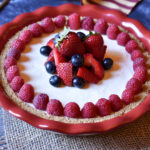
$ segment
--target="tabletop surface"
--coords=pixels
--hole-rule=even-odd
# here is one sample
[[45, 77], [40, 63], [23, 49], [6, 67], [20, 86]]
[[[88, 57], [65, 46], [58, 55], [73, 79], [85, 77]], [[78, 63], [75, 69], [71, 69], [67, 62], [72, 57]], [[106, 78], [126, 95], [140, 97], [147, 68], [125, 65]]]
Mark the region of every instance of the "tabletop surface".
[[[18, 15], [25, 12], [30, 12], [40, 7], [48, 5], [55, 6], [57, 6], [66, 3], [72, 3], [80, 5], [80, 0], [43, 0], [10, 0], [9, 4], [5, 6], [1, 11], [0, 9], [0, 25], [4, 24], [11, 21], [13, 19]], [[133, 10], [130, 14], [129, 17], [139, 20], [141, 22], [150, 30], [150, 0], [142, 0]], [[4, 130], [2, 116], [2, 110], [0, 107], [0, 150], [2, 150], [7, 149], [4, 135]], [[0, 0], [0, 4], [2, 1], [3, 0]]]

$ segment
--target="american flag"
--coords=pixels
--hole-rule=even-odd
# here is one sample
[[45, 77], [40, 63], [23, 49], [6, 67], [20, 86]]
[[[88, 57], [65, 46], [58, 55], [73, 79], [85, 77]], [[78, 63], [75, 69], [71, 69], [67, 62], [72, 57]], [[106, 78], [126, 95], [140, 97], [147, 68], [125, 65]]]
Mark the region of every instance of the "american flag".
[[132, 9], [134, 8], [137, 3], [141, 1], [142, 0], [82, 0], [82, 4], [84, 5], [88, 4], [92, 4], [99, 5], [100, 7], [113, 9], [118, 10], [126, 14], [129, 14]]

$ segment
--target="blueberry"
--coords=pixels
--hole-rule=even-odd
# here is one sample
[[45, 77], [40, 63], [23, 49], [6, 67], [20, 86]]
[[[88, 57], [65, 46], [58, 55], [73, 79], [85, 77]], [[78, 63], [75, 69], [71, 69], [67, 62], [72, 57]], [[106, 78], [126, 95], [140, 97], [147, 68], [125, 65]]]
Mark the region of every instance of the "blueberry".
[[47, 72], [51, 74], [55, 73], [56, 71], [56, 67], [54, 62], [52, 61], [48, 61], [45, 66]]
[[73, 66], [77, 67], [81, 67], [84, 63], [84, 59], [82, 55], [76, 54], [71, 57], [71, 62], [73, 65]]
[[113, 60], [110, 58], [105, 58], [103, 62], [103, 66], [105, 70], [107, 70], [111, 68], [113, 64]]
[[55, 87], [59, 87], [61, 84], [61, 78], [59, 76], [55, 75], [53, 76], [51, 76], [49, 80], [50, 84]]
[[83, 80], [81, 77], [74, 77], [73, 80], [73, 86], [79, 88], [83, 88], [85, 84], [84, 78]]
[[40, 49], [40, 53], [45, 56], [49, 56], [50, 53], [52, 49], [48, 46], [42, 46]]
[[54, 44], [56, 44], [56, 39], [61, 37], [58, 35], [60, 34], [56, 34], [53, 41], [54, 41]]
[[81, 41], [85, 41], [84, 40], [86, 36], [83, 32], [77, 32], [77, 35], [80, 37]]

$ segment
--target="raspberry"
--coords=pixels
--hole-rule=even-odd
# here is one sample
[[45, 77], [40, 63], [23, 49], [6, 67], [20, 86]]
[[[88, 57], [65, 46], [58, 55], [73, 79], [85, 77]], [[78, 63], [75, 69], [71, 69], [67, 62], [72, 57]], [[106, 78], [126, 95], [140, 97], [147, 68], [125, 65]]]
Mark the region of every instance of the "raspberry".
[[94, 26], [94, 22], [92, 18], [91, 17], [87, 17], [83, 19], [81, 23], [81, 27], [86, 30], [93, 30]]
[[34, 97], [34, 91], [33, 87], [29, 84], [24, 84], [21, 88], [18, 94], [19, 97], [22, 101], [27, 102], [32, 102], [32, 101]]
[[102, 34], [106, 34], [106, 33], [108, 26], [107, 22], [103, 19], [98, 19], [96, 24], [94, 26], [94, 31], [95, 31]]
[[140, 91], [142, 88], [142, 84], [139, 80], [135, 78], [131, 78], [127, 83], [126, 88], [131, 90], [132, 91], [136, 94], [139, 92], [140, 92]]
[[35, 23], [30, 25], [30, 30], [32, 33], [34, 37], [38, 37], [41, 36], [42, 32], [42, 28], [39, 24]]
[[82, 117], [85, 118], [93, 118], [97, 115], [97, 111], [95, 110], [97, 110], [95, 106], [92, 102], [89, 102], [85, 104], [81, 112], [82, 112]]
[[123, 103], [119, 97], [118, 95], [113, 94], [109, 96], [110, 104], [113, 111], [117, 111], [121, 109], [123, 107]]
[[144, 58], [144, 57], [141, 51], [137, 49], [137, 50], [132, 51], [131, 56], [131, 58], [134, 62], [135, 59], [140, 57]]
[[23, 41], [19, 39], [16, 39], [15, 41], [14, 39], [11, 45], [11, 48], [15, 48], [19, 50], [19, 51], [23, 51], [25, 47], [25, 45]]
[[8, 82], [11, 82], [14, 77], [19, 75], [19, 70], [17, 66], [16, 65], [12, 65], [14, 66], [9, 67], [6, 72], [6, 75]]
[[122, 33], [119, 33], [117, 37], [117, 41], [118, 45], [125, 46], [128, 41], [130, 40], [130, 36], [126, 33], [124, 32], [120, 32]]
[[12, 57], [16, 59], [17, 61], [20, 57], [20, 51], [18, 49], [14, 48], [10, 48], [10, 49], [7, 54], [7, 57]]
[[37, 97], [36, 95], [33, 101], [33, 105], [36, 106], [34, 107], [40, 110], [46, 110], [47, 104], [49, 102], [49, 98], [47, 94], [40, 93], [39, 95], [38, 93]]
[[134, 71], [135, 71], [137, 67], [142, 66], [144, 66], [145, 68], [146, 64], [145, 59], [140, 57], [138, 58], [136, 58], [133, 63], [133, 67]]
[[64, 109], [64, 115], [71, 118], [76, 118], [80, 117], [80, 109], [78, 105], [78, 104], [75, 103], [75, 102], [71, 102], [67, 104], [66, 105]]
[[137, 67], [133, 77], [134, 78], [138, 79], [140, 82], [144, 83], [147, 79], [147, 71], [146, 67], [142, 66], [138, 66], [140, 67]]
[[59, 28], [63, 27], [65, 25], [66, 21], [65, 16], [64, 15], [61, 15], [57, 16], [54, 20], [55, 25]]
[[130, 40], [130, 42], [129, 40], [125, 46], [126, 50], [128, 53], [132, 53], [135, 49], [139, 49], [139, 47], [136, 41], [134, 40]]
[[117, 37], [120, 31], [119, 30], [118, 26], [114, 24], [111, 24], [108, 28], [106, 32], [107, 35], [109, 39], [115, 40]]
[[74, 13], [70, 15], [69, 18], [68, 22], [70, 29], [74, 29], [75, 30], [79, 29], [81, 25], [80, 20], [80, 16], [76, 13]]
[[57, 116], [62, 116], [63, 114], [63, 107], [60, 101], [55, 99], [51, 99], [47, 106], [47, 110], [48, 114], [51, 114]]
[[18, 64], [17, 63], [16, 59], [12, 57], [7, 57], [4, 62], [4, 66], [6, 70], [11, 66]]
[[12, 81], [11, 80], [10, 86], [13, 90], [14, 92], [18, 92], [23, 85], [24, 84], [24, 80], [19, 76], [15, 76]]
[[31, 31], [30, 30], [26, 30], [24, 31], [20, 34], [19, 39], [21, 40], [25, 43], [31, 42], [29, 41], [32, 39], [32, 35], [33, 36]]
[[101, 98], [101, 100], [100, 98], [96, 104], [97, 109], [98, 108], [99, 115], [101, 116], [105, 116], [110, 114], [111, 112], [111, 108], [110, 103], [107, 99], [103, 98]]
[[133, 101], [134, 97], [134, 93], [135, 92], [131, 91], [131, 89], [125, 89], [122, 94], [122, 100], [125, 104], [129, 104]]
[[55, 27], [55, 25], [51, 18], [47, 17], [43, 19], [41, 23], [41, 27], [43, 28], [46, 33], [50, 33], [54, 31]]

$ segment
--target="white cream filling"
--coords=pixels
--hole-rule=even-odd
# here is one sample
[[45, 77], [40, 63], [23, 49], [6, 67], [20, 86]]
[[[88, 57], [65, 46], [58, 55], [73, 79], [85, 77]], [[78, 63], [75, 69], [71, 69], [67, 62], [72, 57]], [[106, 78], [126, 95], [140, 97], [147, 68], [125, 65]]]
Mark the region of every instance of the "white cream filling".
[[[132, 66], [133, 64], [129, 54], [128, 54], [123, 46], [118, 45], [116, 40], [112, 40], [108, 39], [105, 35], [103, 36], [105, 45], [107, 45], [107, 51], [105, 57], [109, 57], [113, 59], [114, 64], [112, 68], [109, 70], [105, 71], [105, 75], [103, 79], [97, 84], [87, 84], [86, 88], [82, 89], [77, 89], [79, 88], [65, 86], [58, 88], [53, 87], [49, 82], [49, 77], [50, 79], [51, 74], [47, 73], [45, 68], [44, 63], [46, 60], [48, 58], [40, 54], [40, 48], [46, 44], [56, 33], [52, 34], [43, 34], [41, 37], [37, 38], [33, 38], [31, 42], [27, 45], [18, 62], [19, 70], [20, 68], [20, 73], [23, 78], [26, 82], [31, 84], [34, 88], [36, 94], [39, 93], [44, 93], [48, 94], [50, 99], [57, 99], [61, 101], [63, 105], [73, 101], [79, 104], [80, 108], [81, 106], [81, 109], [86, 102], [91, 102], [96, 103], [98, 99], [103, 98], [107, 98], [112, 94], [116, 94], [120, 96], [125, 88], [127, 81], [131, 78], [132, 78], [134, 72]], [[79, 30], [81, 31], [87, 34], [88, 34], [88, 31], [83, 30]]]

